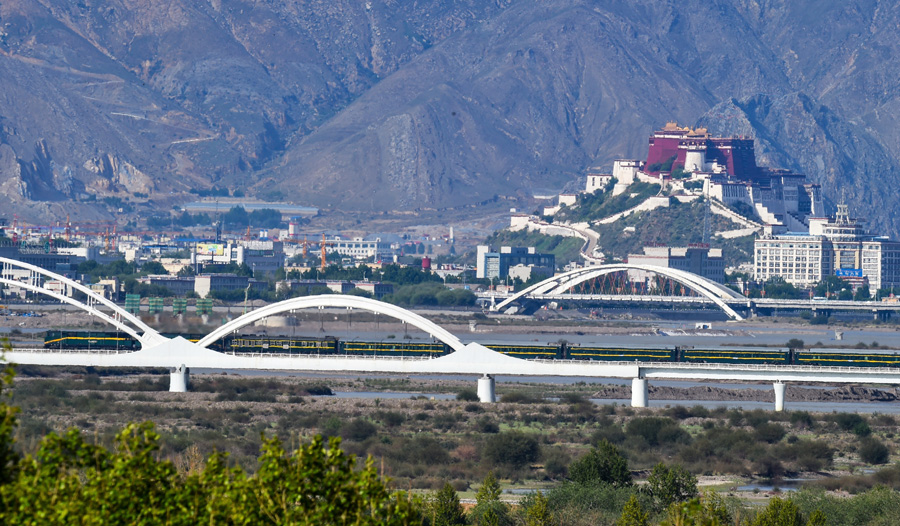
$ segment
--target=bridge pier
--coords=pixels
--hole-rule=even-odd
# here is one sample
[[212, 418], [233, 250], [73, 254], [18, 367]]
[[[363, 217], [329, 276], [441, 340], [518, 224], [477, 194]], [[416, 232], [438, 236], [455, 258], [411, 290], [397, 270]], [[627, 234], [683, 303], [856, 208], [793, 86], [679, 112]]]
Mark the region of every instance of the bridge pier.
[[485, 374], [484, 376], [478, 379], [477, 386], [477, 392], [480, 402], [485, 403], [493, 403], [496, 401], [495, 396], [495, 379], [492, 375]]
[[175, 368], [170, 373], [170, 385], [169, 392], [187, 392], [189, 385], [189, 368], [183, 364]]
[[775, 393], [775, 411], [780, 412], [784, 410], [785, 395], [786, 389], [786, 384], [780, 381], [778, 381], [773, 384]]
[[874, 319], [876, 321], [880, 321], [884, 322], [890, 319], [891, 315], [891, 311], [880, 311], [876, 309], [873, 309]]
[[648, 407], [648, 379], [638, 377], [633, 379], [632, 386], [632, 394], [631, 407]]

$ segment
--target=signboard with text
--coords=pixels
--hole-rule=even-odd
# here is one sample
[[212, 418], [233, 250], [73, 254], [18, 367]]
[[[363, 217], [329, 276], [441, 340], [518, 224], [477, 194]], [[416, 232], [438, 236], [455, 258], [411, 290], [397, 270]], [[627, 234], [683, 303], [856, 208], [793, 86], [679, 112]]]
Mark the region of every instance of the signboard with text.
[[863, 277], [863, 273], [862, 269], [846, 268], [841, 269], [836, 269], [835, 275], [839, 277], [850, 277], [861, 278]]
[[198, 243], [196, 247], [196, 254], [200, 255], [217, 256], [224, 256], [224, 245], [216, 243]]

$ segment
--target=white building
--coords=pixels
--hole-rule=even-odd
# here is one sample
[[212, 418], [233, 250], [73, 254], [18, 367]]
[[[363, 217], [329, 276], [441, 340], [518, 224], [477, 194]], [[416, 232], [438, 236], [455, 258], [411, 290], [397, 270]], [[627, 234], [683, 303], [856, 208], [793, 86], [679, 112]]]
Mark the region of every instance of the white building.
[[392, 260], [394, 255], [399, 251], [391, 243], [384, 241], [380, 238], [372, 240], [366, 240], [361, 237], [356, 237], [350, 240], [346, 240], [336, 236], [333, 240], [327, 242], [326, 249], [326, 253], [336, 253], [341, 255], [350, 257], [356, 260], [373, 260], [377, 261], [386, 260]]
[[878, 289], [900, 287], [900, 242], [867, 233], [860, 222], [850, 219], [846, 205], [838, 205], [838, 213], [834, 219], [820, 218], [811, 218], [809, 232], [776, 234], [764, 236], [755, 240], [754, 255], [754, 278], [762, 282], [776, 275], [797, 287], [809, 288], [828, 276], [839, 275], [857, 282], [867, 281], [873, 295]]
[[239, 265], [246, 264], [255, 273], [272, 274], [277, 270], [284, 267], [285, 259], [282, 242], [274, 241], [239, 241], [241, 242], [215, 243], [198, 243], [191, 255], [191, 264], [216, 265], [234, 263]]

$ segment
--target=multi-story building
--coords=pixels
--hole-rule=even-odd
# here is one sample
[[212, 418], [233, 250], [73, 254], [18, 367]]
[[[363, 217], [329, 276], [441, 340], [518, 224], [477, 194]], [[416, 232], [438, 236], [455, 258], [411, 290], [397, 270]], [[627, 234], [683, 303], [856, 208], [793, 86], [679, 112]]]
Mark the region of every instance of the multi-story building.
[[211, 292], [245, 290], [249, 287], [254, 290], [262, 292], [267, 289], [267, 283], [243, 276], [232, 274], [202, 274], [194, 277], [194, 291], [202, 298], [208, 297]]
[[719, 283], [724, 283], [725, 277], [725, 264], [721, 249], [711, 248], [707, 245], [692, 245], [688, 247], [643, 247], [643, 254], [628, 254], [628, 262], [632, 264], [650, 265], [687, 271]]
[[341, 255], [350, 257], [356, 260], [372, 260], [376, 261], [389, 260], [393, 259], [394, 255], [398, 253], [398, 249], [389, 242], [384, 241], [380, 238], [370, 239], [366, 239], [359, 237], [348, 240], [337, 237], [326, 243], [326, 253], [336, 253]]
[[555, 273], [555, 255], [537, 253], [534, 247], [512, 247], [504, 246], [500, 248], [499, 252], [491, 252], [489, 246], [483, 245], [477, 247], [477, 265], [476, 278], [500, 279], [508, 277], [510, 267], [521, 265], [532, 267], [530, 273], [551, 276]]
[[282, 242], [274, 241], [240, 241], [242, 242], [214, 243], [198, 243], [191, 255], [191, 264], [214, 265], [233, 263], [240, 265], [245, 264], [250, 267], [254, 274], [259, 273], [272, 275], [277, 270], [284, 267], [285, 259]]
[[144, 277], [138, 278], [139, 283], [164, 287], [177, 296], [184, 296], [191, 292], [195, 291], [195, 277], [183, 277], [167, 275], [149, 275]]
[[764, 281], [774, 276], [779, 276], [792, 285], [805, 288], [811, 287], [828, 276], [835, 275], [846, 278], [853, 283], [867, 282], [873, 294], [877, 289], [900, 287], [900, 242], [868, 233], [860, 222], [850, 218], [846, 205], [840, 204], [835, 218], [811, 218], [809, 232], [797, 233], [774, 234], [761, 237], [755, 241], [754, 256], [754, 279]]

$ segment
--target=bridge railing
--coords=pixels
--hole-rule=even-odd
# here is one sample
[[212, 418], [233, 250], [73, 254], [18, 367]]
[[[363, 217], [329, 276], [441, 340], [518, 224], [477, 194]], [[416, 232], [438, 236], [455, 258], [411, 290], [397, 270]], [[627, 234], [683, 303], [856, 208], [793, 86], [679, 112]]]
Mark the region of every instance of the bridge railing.
[[818, 372], [841, 373], [881, 372], [887, 371], [898, 372], [898, 368], [884, 367], [866, 367], [832, 366], [761, 364], [698, 363], [694, 362], [651, 362], [629, 361], [582, 360], [566, 359], [536, 359], [531, 361], [548, 364], [558, 364], [562, 363], [586, 365], [590, 364], [603, 365], [637, 365], [643, 368], [689, 369], [757, 371], [766, 372]]

